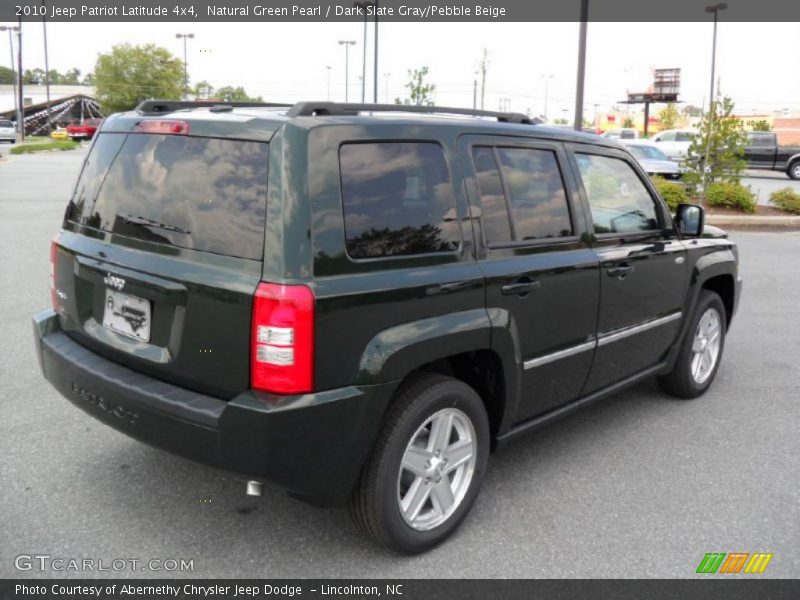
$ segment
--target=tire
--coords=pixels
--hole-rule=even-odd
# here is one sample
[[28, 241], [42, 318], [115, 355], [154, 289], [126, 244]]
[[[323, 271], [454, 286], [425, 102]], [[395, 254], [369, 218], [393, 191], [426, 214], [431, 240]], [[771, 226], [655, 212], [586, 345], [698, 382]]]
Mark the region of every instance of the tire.
[[[454, 532], [467, 515], [479, 493], [487, 467], [490, 442], [488, 418], [482, 400], [472, 388], [459, 380], [435, 374], [423, 374], [415, 377], [401, 387], [385, 420], [373, 453], [363, 470], [349, 503], [351, 517], [359, 529], [379, 543], [399, 553], [412, 554], [423, 552], [439, 544]], [[438, 443], [426, 436], [447, 423], [452, 423], [448, 440]], [[424, 498], [424, 502], [416, 502], [416, 512], [412, 500]], [[409, 470], [405, 464], [412, 464], [418, 471]], [[440, 454], [431, 453], [439, 445]], [[449, 500], [453, 501], [449, 508], [443, 509]], [[460, 465], [451, 468], [457, 459]], [[468, 446], [471, 457], [466, 459]]]
[[686, 399], [692, 399], [704, 394], [713, 381], [719, 367], [723, 353], [727, 325], [725, 308], [719, 295], [709, 290], [701, 290], [693, 316], [672, 371], [659, 377], [658, 381], [663, 390], [675, 396]]
[[796, 180], [800, 179], [800, 160], [797, 160], [791, 163], [787, 169], [787, 174], [791, 179]]

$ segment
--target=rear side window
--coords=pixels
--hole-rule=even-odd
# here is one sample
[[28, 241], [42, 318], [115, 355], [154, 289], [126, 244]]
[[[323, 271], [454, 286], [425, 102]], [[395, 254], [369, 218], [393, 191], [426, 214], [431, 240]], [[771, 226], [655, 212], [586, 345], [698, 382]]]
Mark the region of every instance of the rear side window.
[[485, 238], [488, 243], [497, 243], [567, 237], [573, 233], [565, 190], [555, 153], [549, 150], [522, 148], [504, 148], [474, 147], [472, 151], [481, 198]]
[[629, 164], [621, 159], [597, 155], [576, 154], [576, 159], [591, 210], [595, 233], [631, 233], [654, 230], [658, 228], [655, 204], [647, 189]]
[[340, 148], [341, 181], [347, 252], [353, 258], [373, 258], [456, 251], [460, 244], [460, 233], [452, 185], [442, 149], [438, 144], [417, 142], [347, 143]]
[[684, 142], [688, 141], [689, 142], [693, 141], [695, 134], [690, 132], [676, 132], [675, 137], [675, 141], [679, 141]]
[[0, 128], [13, 128], [14, 126], [12, 122], [10, 121], [4, 120], [0, 120]]
[[268, 148], [267, 143], [181, 136], [142, 134], [100, 134], [77, 185], [68, 217], [90, 227], [137, 238], [180, 247], [251, 259], [260, 259], [263, 254], [263, 237], [265, 224]]

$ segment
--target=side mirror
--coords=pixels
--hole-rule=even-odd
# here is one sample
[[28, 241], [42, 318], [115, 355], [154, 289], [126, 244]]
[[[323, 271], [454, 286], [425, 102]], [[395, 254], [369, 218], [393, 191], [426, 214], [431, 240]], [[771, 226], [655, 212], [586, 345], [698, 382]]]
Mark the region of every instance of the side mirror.
[[679, 204], [677, 210], [675, 218], [675, 224], [682, 236], [692, 238], [700, 237], [702, 235], [704, 226], [704, 212], [703, 208], [697, 205], [687, 204]]

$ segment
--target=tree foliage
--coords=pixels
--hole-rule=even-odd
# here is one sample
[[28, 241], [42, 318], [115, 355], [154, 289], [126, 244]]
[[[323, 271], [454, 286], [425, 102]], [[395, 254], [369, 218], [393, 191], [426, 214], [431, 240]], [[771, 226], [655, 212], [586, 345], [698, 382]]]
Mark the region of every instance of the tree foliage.
[[262, 96], [254, 97], [249, 96], [243, 87], [224, 86], [224, 87], [219, 88], [213, 93], [214, 97], [229, 102], [263, 102]]
[[682, 114], [687, 117], [703, 117], [703, 109], [699, 107], [689, 104], [688, 104], [682, 108], [681, 111]]
[[409, 81], [404, 85], [408, 90], [408, 97], [403, 99], [395, 98], [395, 104], [413, 105], [422, 106], [430, 106], [434, 104], [433, 95], [436, 88], [434, 84], [426, 82], [426, 78], [429, 73], [429, 67], [425, 66], [418, 69], [408, 70]]
[[5, 85], [13, 85], [16, 79], [16, 71], [8, 68], [9, 67], [0, 66], [0, 84]]
[[[688, 170], [683, 179], [689, 184], [696, 185], [704, 181], [707, 186], [716, 182], [726, 182], [738, 184], [747, 162], [743, 158], [746, 141], [746, 134], [741, 121], [733, 116], [734, 103], [728, 96], [721, 99], [712, 103], [710, 109], [696, 126], [698, 131], [688, 151], [686, 162]], [[706, 162], [706, 152], [709, 156]]]
[[659, 117], [662, 129], [674, 129], [677, 125], [680, 118], [680, 115], [674, 103], [668, 103], [659, 113]]
[[176, 58], [167, 50], [152, 44], [134, 46], [126, 43], [112, 47], [111, 52], [99, 55], [95, 66], [94, 75], [97, 98], [106, 113], [130, 110], [143, 100], [150, 98], [169, 99], [179, 99], [182, 95], [184, 71], [182, 61]]
[[772, 131], [772, 127], [768, 121], [764, 120], [760, 120], [755, 122], [752, 126], [752, 130], [755, 131], [769, 132]]

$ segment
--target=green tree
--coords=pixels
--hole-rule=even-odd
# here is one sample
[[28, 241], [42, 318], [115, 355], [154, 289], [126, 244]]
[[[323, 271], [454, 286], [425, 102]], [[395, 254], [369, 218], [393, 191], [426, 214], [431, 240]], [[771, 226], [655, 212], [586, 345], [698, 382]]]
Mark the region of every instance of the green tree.
[[623, 121], [622, 126], [624, 128], [635, 128], [635, 124], [633, 120], [630, 116], [626, 116]]
[[404, 99], [396, 98], [395, 104], [413, 105], [422, 106], [430, 106], [434, 104], [433, 97], [436, 87], [434, 84], [428, 83], [425, 80], [429, 73], [429, 69], [426, 65], [418, 69], [408, 70], [409, 82], [404, 86], [408, 89], [409, 97]]
[[699, 107], [692, 105], [688, 104], [681, 109], [681, 113], [686, 117], [703, 117], [703, 109]]
[[671, 129], [675, 128], [678, 122], [680, 115], [674, 103], [668, 103], [659, 113], [659, 118], [663, 129]]
[[203, 99], [213, 97], [215, 92], [215, 88], [207, 81], [203, 80], [195, 85], [192, 90], [194, 96], [199, 99]]
[[76, 68], [72, 68], [64, 73], [61, 77], [61, 83], [65, 85], [80, 85], [81, 81], [81, 71]]
[[214, 92], [215, 97], [228, 102], [262, 102], [263, 100], [260, 96], [256, 97], [250, 97], [244, 89], [243, 87], [238, 87], [227, 86], [217, 89], [215, 93]]
[[5, 85], [13, 85], [16, 80], [16, 71], [12, 70], [7, 67], [0, 66], [0, 84]]
[[184, 71], [182, 61], [176, 58], [167, 50], [152, 44], [134, 46], [127, 43], [114, 46], [110, 53], [99, 54], [94, 71], [94, 80], [96, 88], [96, 96], [106, 113], [130, 110], [143, 100], [150, 98], [169, 99], [179, 99], [182, 95]]
[[44, 84], [45, 80], [45, 71], [39, 67], [34, 69], [27, 69], [23, 71], [23, 83], [26, 85], [35, 85]]
[[706, 187], [715, 182], [722, 182], [738, 184], [742, 173], [747, 164], [743, 157], [746, 140], [746, 134], [741, 121], [733, 117], [734, 103], [728, 96], [711, 104], [709, 111], [697, 125], [698, 132], [688, 150], [686, 161], [688, 170], [684, 177], [685, 182], [695, 186], [704, 181]]
[[768, 132], [772, 131], [772, 127], [768, 121], [764, 120], [759, 120], [753, 124], [752, 129], [754, 131], [759, 131]]
[[82, 79], [80, 83], [82, 84], [80, 85], [90, 86], [94, 86], [95, 84], [95, 80], [94, 73], [87, 73]]

